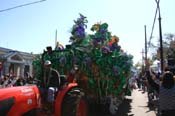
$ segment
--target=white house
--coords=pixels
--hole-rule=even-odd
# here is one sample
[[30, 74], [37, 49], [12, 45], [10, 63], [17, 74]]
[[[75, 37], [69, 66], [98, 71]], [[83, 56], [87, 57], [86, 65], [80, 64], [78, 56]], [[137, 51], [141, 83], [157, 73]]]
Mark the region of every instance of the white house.
[[24, 77], [26, 72], [28, 72], [32, 75], [33, 68], [32, 64], [33, 60], [35, 57], [36, 56], [31, 53], [22, 52], [18, 51], [5, 48], [0, 47], [0, 62], [2, 66], [2, 68], [0, 68], [1, 73], [0, 74], [3, 75], [10, 74], [14, 74], [15, 76], [19, 76]]

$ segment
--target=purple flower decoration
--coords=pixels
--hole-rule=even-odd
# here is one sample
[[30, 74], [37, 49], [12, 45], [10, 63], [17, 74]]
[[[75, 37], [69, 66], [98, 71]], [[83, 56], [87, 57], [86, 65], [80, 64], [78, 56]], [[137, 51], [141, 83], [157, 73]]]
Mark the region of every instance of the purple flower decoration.
[[86, 17], [81, 14], [80, 15], [80, 19], [79, 17], [76, 22], [74, 19], [75, 24], [81, 26], [86, 27], [87, 29], [87, 25], [84, 24], [88, 22], [86, 19]]
[[74, 32], [75, 37], [82, 38], [86, 37], [85, 36], [85, 30], [83, 26], [79, 26], [75, 28], [75, 34]]
[[62, 66], [66, 64], [67, 62], [67, 60], [65, 56], [62, 56], [59, 60], [60, 65]]
[[106, 38], [106, 34], [107, 30], [102, 28], [102, 29], [99, 30], [100, 35], [101, 33], [101, 38], [104, 39]]
[[96, 47], [100, 44], [101, 40], [100, 38], [93, 38], [92, 44], [93, 42], [93, 47]]
[[89, 67], [91, 62], [91, 58], [89, 57], [85, 57], [83, 61], [83, 64], [88, 67]]
[[118, 76], [120, 73], [120, 68], [116, 65], [117, 66], [113, 66], [113, 71], [115, 76]]
[[75, 19], [74, 22], [76, 24], [74, 24], [71, 32], [72, 36], [70, 39], [70, 41], [77, 42], [81, 39], [85, 38], [85, 28], [87, 28], [86, 22], [87, 23], [86, 17], [81, 14], [80, 15], [80, 19], [79, 17], [76, 21]]
[[113, 44], [112, 46], [109, 46], [110, 50], [113, 51], [115, 50], [120, 51], [121, 48], [122, 47], [117, 44]]
[[104, 46], [104, 47], [101, 48], [102, 53], [109, 53], [110, 51], [110, 49], [109, 48]]

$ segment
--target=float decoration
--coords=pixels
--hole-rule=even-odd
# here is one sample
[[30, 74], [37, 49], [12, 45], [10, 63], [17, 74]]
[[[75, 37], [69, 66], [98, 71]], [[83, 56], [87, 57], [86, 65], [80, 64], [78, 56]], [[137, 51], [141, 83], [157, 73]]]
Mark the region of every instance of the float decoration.
[[[62, 74], [66, 75], [68, 78], [73, 75], [74, 79], [78, 81], [80, 86], [84, 89], [87, 95], [93, 95], [99, 97], [103, 97], [112, 95], [119, 96], [123, 93], [123, 88], [127, 83], [127, 81], [130, 75], [130, 70], [132, 66], [132, 60], [133, 56], [126, 53], [122, 50], [119, 44], [119, 37], [110, 34], [112, 33], [108, 31], [108, 23], [99, 23], [95, 24], [91, 27], [91, 31], [95, 34], [88, 34], [84, 31], [87, 27], [87, 21], [86, 17], [81, 14], [80, 13], [80, 17], [75, 20], [71, 32], [72, 35], [69, 40], [71, 44], [66, 48], [63, 49], [65, 50], [63, 53], [61, 48], [58, 45], [55, 50], [61, 51], [50, 54], [49, 53], [45, 55], [44, 60], [51, 60], [53, 67], [57, 69]], [[36, 64], [34, 61], [34, 65], [37, 66]]]

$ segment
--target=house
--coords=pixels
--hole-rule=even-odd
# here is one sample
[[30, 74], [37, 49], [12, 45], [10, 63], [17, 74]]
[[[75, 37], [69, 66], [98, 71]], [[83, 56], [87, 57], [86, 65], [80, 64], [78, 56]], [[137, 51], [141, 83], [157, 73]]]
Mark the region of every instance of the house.
[[28, 53], [19, 51], [6, 48], [0, 47], [0, 75], [1, 73], [0, 77], [2, 75], [12, 74], [16, 76], [25, 77], [26, 72], [30, 72], [29, 73], [31, 76], [33, 72], [33, 68], [32, 63], [35, 57], [36, 56], [31, 53]]

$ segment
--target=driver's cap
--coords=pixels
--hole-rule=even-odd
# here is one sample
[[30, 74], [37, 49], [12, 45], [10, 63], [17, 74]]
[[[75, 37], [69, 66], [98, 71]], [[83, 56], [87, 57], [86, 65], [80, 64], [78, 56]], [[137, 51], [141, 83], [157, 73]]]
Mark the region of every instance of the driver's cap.
[[46, 60], [44, 64], [46, 66], [51, 65], [51, 61], [47, 60]]

